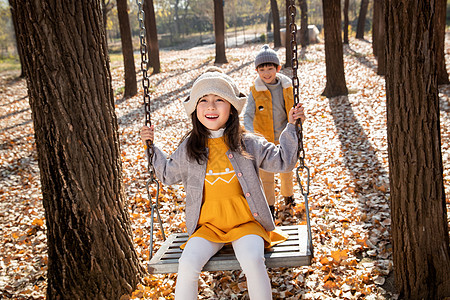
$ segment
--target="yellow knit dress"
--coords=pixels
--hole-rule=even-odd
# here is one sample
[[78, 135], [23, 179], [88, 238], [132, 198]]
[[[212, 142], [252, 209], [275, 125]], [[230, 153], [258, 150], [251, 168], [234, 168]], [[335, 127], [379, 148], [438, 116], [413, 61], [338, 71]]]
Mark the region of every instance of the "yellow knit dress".
[[218, 138], [210, 138], [208, 141], [209, 155], [206, 172], [204, 187], [204, 194], [202, 206], [197, 229], [190, 238], [196, 236], [201, 237], [213, 242], [222, 243], [228, 243], [238, 239], [246, 235], [253, 234], [261, 236], [265, 241], [265, 246], [270, 247], [286, 240], [288, 236], [279, 230], [268, 232], [254, 218], [247, 203], [233, 167], [226, 154], [228, 148], [224, 141], [223, 136]]

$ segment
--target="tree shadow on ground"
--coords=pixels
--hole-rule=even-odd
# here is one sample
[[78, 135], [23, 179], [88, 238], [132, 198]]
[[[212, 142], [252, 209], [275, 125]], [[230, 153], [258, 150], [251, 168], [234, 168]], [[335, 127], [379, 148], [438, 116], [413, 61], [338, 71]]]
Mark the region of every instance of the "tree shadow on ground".
[[[390, 240], [377, 229], [380, 225], [380, 215], [387, 217], [386, 214], [390, 210], [385, 207], [389, 204], [385, 192], [381, 191], [379, 187], [384, 183], [389, 182], [388, 174], [381, 163], [378, 159], [376, 151], [355, 114], [351, 104], [347, 96], [328, 98], [331, 111], [343, 154], [343, 160], [346, 167], [355, 182], [358, 199], [359, 210], [363, 213], [374, 217], [369, 217], [363, 221], [365, 227], [368, 231], [370, 237], [376, 237], [378, 241], [384, 242], [383, 246], [376, 246], [377, 251], [380, 253], [390, 247]], [[393, 276], [387, 276], [384, 288], [393, 291], [394, 287], [393, 282]], [[381, 258], [375, 258], [376, 261]], [[373, 259], [369, 257], [365, 259]]]
[[[388, 175], [382, 164], [377, 157], [376, 150], [369, 140], [354, 112], [351, 104], [347, 96], [340, 96], [342, 97], [329, 98], [329, 104], [343, 153], [344, 163], [355, 183], [361, 182], [362, 185], [356, 184], [356, 191], [359, 197], [358, 202], [360, 211], [375, 216], [386, 212], [385, 208], [388, 203], [385, 193], [378, 188], [383, 182], [389, 182]], [[380, 241], [385, 242], [384, 249], [377, 248], [378, 251], [383, 251], [390, 246], [390, 240], [383, 236], [377, 228], [380, 223], [380, 219], [372, 217], [364, 221], [370, 237], [374, 236]], [[385, 278], [384, 289], [395, 294], [394, 276], [392, 272]], [[385, 204], [380, 206], [379, 204]]]
[[[0, 133], [6, 132], [12, 129], [23, 126], [27, 125], [33, 121], [31, 120], [26, 120], [26, 121], [9, 126], [8, 127], [0, 128]], [[14, 140], [18, 140], [17, 138]], [[22, 138], [21, 136], [20, 139]], [[0, 147], [1, 149], [1, 145]]]
[[387, 180], [387, 174], [382, 165], [377, 158], [376, 151], [370, 142], [361, 125], [355, 115], [350, 102], [347, 96], [343, 96], [339, 97], [329, 98], [329, 103], [341, 146], [344, 156], [344, 161], [345, 165], [354, 178], [358, 179], [358, 174], [364, 173], [364, 170], [371, 171], [374, 175], [372, 176], [382, 176]]
[[358, 52], [350, 48], [350, 45], [346, 45], [344, 48], [344, 55], [348, 55], [354, 57], [363, 65], [372, 70], [376, 73], [377, 71], [377, 65], [368, 60], [365, 54]]
[[2, 106], [8, 106], [17, 102], [19, 102], [23, 100], [28, 98], [28, 96], [24, 96], [24, 97], [19, 98], [9, 102], [5, 101], [4, 103], [0, 104], [0, 108]]
[[[370, 142], [359, 121], [355, 115], [350, 102], [347, 96], [329, 98], [329, 103], [340, 143], [344, 159], [344, 164], [354, 179], [360, 179], [364, 182], [371, 185], [357, 187], [359, 193], [363, 191], [367, 194], [369, 192], [380, 192], [373, 186], [379, 183], [379, 178], [382, 177], [387, 183], [388, 179], [388, 175], [379, 161], [377, 157], [376, 151]], [[364, 202], [360, 202], [361, 208], [371, 210], [370, 206], [366, 208]], [[359, 174], [364, 174], [361, 179]]]
[[[20, 114], [24, 112], [30, 111], [31, 109], [29, 106], [28, 108], [20, 110], [14, 111], [8, 114], [0, 116], [0, 120], [15, 116], [16, 115]], [[14, 101], [9, 104], [16, 102], [17, 101]]]

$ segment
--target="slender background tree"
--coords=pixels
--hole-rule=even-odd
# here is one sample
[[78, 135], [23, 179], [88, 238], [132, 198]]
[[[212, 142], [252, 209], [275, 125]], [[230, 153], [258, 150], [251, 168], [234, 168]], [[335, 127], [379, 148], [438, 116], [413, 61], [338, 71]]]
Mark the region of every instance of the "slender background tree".
[[437, 54], [438, 82], [438, 85], [450, 83], [449, 80], [449, 76], [447, 72], [446, 64], [445, 59], [445, 38], [446, 20], [447, 0], [436, 0], [436, 30], [433, 30], [436, 35], [437, 50], [436, 48]]
[[322, 94], [323, 95], [329, 98], [337, 96], [348, 95], [348, 90], [346, 86], [344, 69], [343, 54], [343, 46], [341, 34], [341, 17], [340, 0], [322, 0], [323, 6], [323, 20], [324, 24], [325, 46], [326, 74], [327, 79], [325, 88]]
[[278, 7], [277, 2], [276, 0], [270, 0], [270, 3], [271, 11], [273, 19], [273, 23], [274, 47], [276, 48], [281, 47], [280, 25], [280, 19]]
[[384, 39], [384, 36], [379, 37], [378, 34], [380, 23], [381, 21], [384, 25], [384, 15], [381, 15], [382, 11], [382, 8], [383, 0], [374, 0], [373, 5], [373, 10], [372, 31], [372, 50], [375, 57], [377, 57], [378, 56], [377, 51], [377, 45], [379, 38]]
[[158, 38], [156, 20], [154, 8], [153, 0], [145, 0], [144, 3], [145, 20], [145, 24], [147, 35], [148, 50], [149, 64], [153, 69], [152, 74], [157, 74], [161, 72], [159, 49]]
[[308, 10], [307, 1], [305, 0], [299, 0], [299, 9], [301, 17], [300, 36], [301, 38], [300, 43], [302, 47], [302, 48], [306, 48], [309, 43], [308, 24]]
[[372, 33], [376, 36], [376, 43], [373, 47], [373, 49], [376, 49], [377, 67], [377, 74], [383, 76], [386, 74], [386, 45], [385, 38], [386, 34], [385, 13], [386, 8], [385, 5], [385, 1], [375, 0], [376, 4], [377, 14], [373, 13], [377, 18], [376, 22], [377, 26], [374, 29], [376, 30]]
[[130, 25], [128, 13], [128, 9], [127, 0], [117, 0], [117, 7], [122, 49], [122, 53], [124, 64], [124, 71], [125, 83], [124, 98], [131, 97], [137, 94], [137, 86], [135, 65], [134, 58], [132, 41]]
[[[344, 0], [344, 4], [343, 13], [344, 18], [343, 37], [343, 44], [349, 44], [349, 35], [348, 31], [349, 23], [349, 18], [348, 14], [349, 8], [349, 0]], [[375, 1], [377, 0], [373, 0]]]
[[223, 7], [225, 3], [223, 0], [214, 0], [214, 22], [215, 42], [216, 52], [215, 63], [222, 64], [228, 62], [226, 57], [225, 48], [226, 50], [225, 43], [225, 28], [224, 9]]
[[23, 53], [21, 47], [21, 46], [19, 43], [17, 27], [19, 26], [17, 23], [16, 18], [14, 13], [13, 8], [10, 3], [11, 13], [11, 17], [14, 29], [14, 33], [16, 38], [16, 46], [20, 62], [21, 66], [21, 72], [19, 77], [24, 77], [25, 75], [24, 66], [24, 62]]
[[364, 39], [365, 26], [366, 22], [366, 17], [368, 9], [369, 4], [369, 0], [361, 0], [360, 10], [358, 20], [357, 27], [356, 38], [360, 39]]
[[110, 0], [101, 0], [102, 18], [103, 25], [106, 30], [107, 26], [108, 16], [110, 13], [114, 8], [114, 3]]

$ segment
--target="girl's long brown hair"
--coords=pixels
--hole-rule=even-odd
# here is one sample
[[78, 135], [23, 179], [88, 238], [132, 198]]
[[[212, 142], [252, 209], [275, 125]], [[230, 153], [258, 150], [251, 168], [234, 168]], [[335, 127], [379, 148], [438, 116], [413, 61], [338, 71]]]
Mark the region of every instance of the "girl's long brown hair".
[[[189, 159], [194, 160], [194, 159], [200, 164], [206, 163], [208, 158], [206, 146], [207, 146], [207, 141], [210, 136], [209, 130], [199, 121], [195, 110], [191, 115], [193, 129], [189, 132], [186, 135], [182, 140], [187, 139], [187, 152]], [[243, 137], [245, 130], [240, 126], [239, 115], [235, 107], [231, 105], [230, 115], [226, 123], [224, 134], [224, 140], [230, 151], [236, 152], [248, 158], [252, 157], [245, 151], [245, 147], [243, 141]]]

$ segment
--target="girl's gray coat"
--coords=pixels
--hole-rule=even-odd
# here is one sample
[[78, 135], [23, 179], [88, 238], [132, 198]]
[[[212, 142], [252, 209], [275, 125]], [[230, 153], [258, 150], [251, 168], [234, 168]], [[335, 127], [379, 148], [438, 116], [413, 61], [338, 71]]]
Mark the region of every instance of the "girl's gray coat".
[[[253, 156], [253, 159], [248, 159], [237, 153], [228, 150], [227, 155], [233, 167], [254, 218], [268, 231], [272, 231], [275, 227], [263, 190], [259, 175], [259, 168], [275, 173], [291, 171], [295, 166], [297, 160], [298, 140], [295, 125], [288, 123], [286, 127], [280, 136], [279, 145], [267, 142], [264, 138], [249, 133], [245, 135], [244, 140], [246, 151]], [[186, 221], [187, 231], [190, 236], [196, 230], [202, 204], [204, 183], [206, 171], [206, 163], [200, 164], [187, 158], [186, 139], [169, 157], [156, 146], [152, 162], [157, 176], [164, 185], [183, 183], [186, 193]]]

